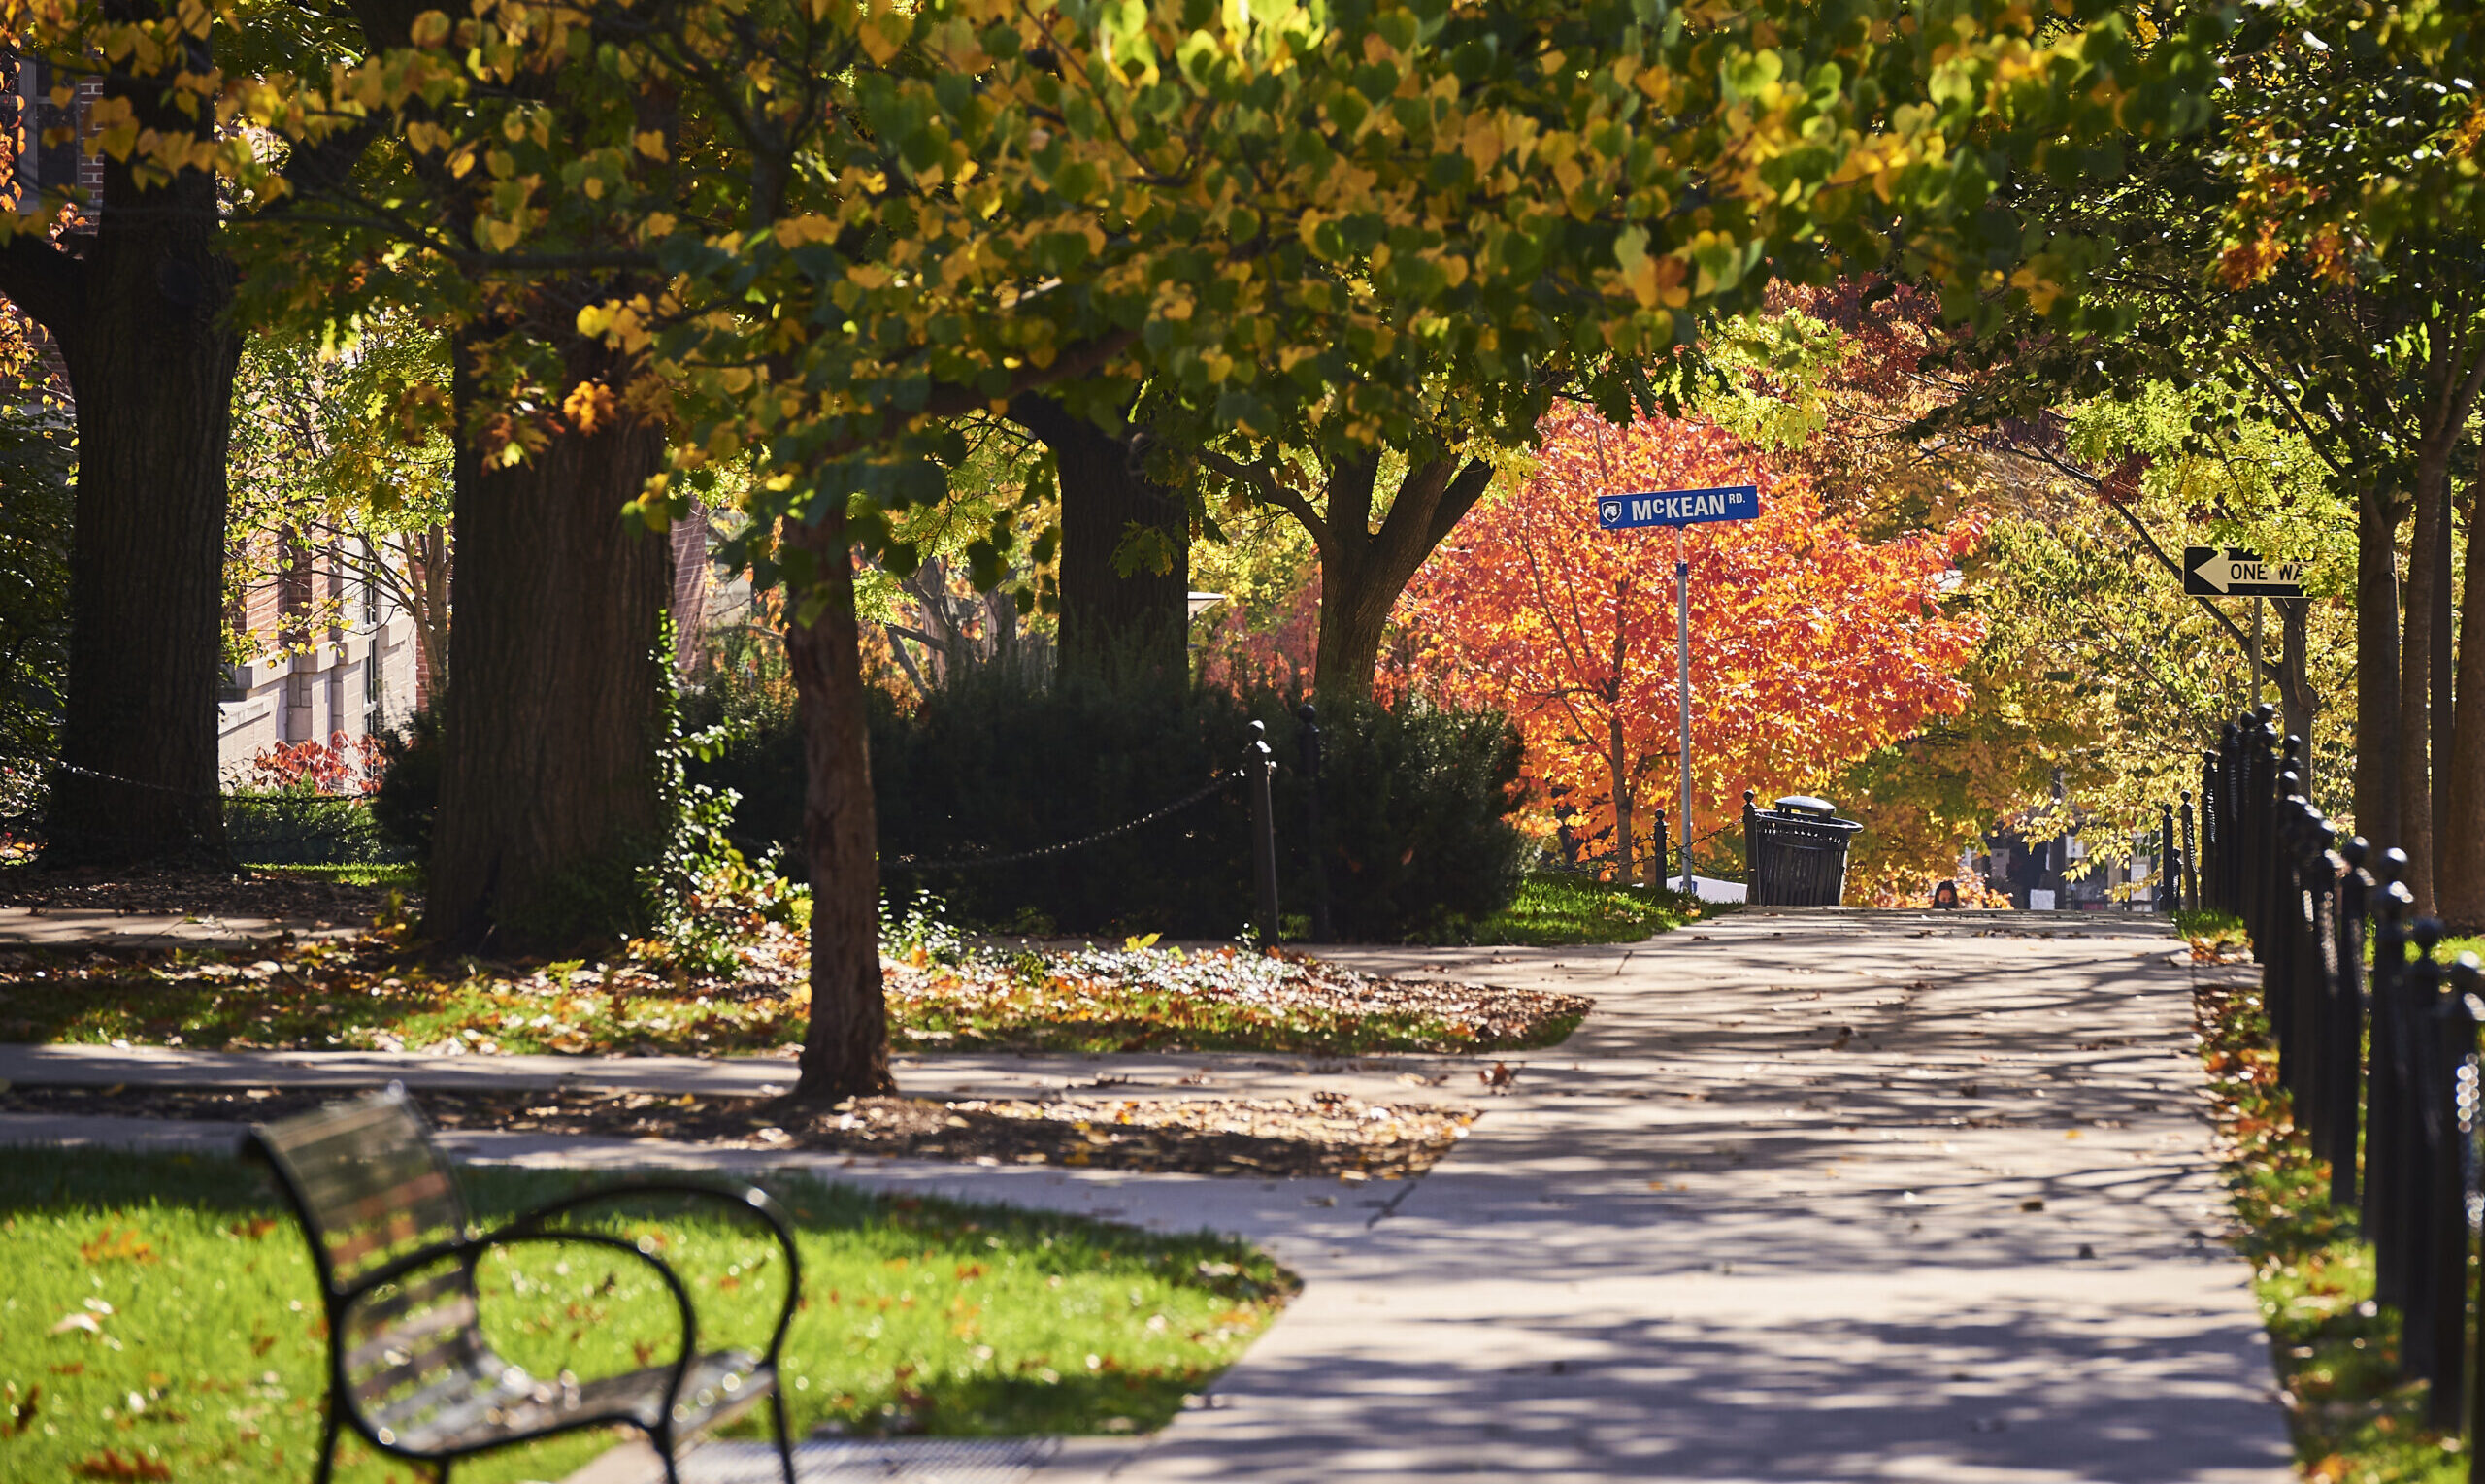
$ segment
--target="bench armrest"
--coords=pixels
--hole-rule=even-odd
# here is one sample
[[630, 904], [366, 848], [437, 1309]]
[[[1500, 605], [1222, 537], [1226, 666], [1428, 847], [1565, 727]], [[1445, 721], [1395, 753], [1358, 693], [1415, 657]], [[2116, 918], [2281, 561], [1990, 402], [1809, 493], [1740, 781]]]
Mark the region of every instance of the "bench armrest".
[[659, 1274], [675, 1302], [681, 1325], [680, 1350], [671, 1365], [663, 1415], [671, 1416], [690, 1366], [698, 1351], [695, 1311], [685, 1285], [668, 1264], [633, 1243], [605, 1234], [570, 1231], [505, 1230], [476, 1238], [460, 1259], [471, 1268], [489, 1249], [538, 1243], [581, 1244], [608, 1248], [644, 1261]]
[[782, 1205], [767, 1193], [751, 1185], [729, 1190], [693, 1182], [662, 1180], [626, 1180], [562, 1197], [523, 1213], [483, 1239], [543, 1230], [546, 1222], [578, 1209], [613, 1200], [652, 1194], [690, 1197], [719, 1203], [760, 1216], [782, 1253], [788, 1275], [785, 1297], [765, 1355], [772, 1368], [777, 1364], [802, 1291], [800, 1260]]

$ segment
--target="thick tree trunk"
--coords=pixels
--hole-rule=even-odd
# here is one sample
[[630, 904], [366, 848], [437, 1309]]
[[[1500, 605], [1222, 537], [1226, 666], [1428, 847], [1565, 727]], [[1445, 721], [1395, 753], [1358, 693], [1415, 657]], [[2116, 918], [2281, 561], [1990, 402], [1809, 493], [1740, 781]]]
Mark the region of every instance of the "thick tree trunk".
[[2444, 470], [2428, 460], [2419, 463], [2414, 491], [2414, 517], [2405, 592], [2397, 747], [2400, 796], [2399, 842], [2409, 862], [2403, 878], [2413, 896], [2415, 912], [2428, 915], [2435, 911], [2435, 817], [2431, 772], [2434, 609], [2438, 575], [2433, 558], [2446, 515]]
[[[215, 181], [193, 171], [161, 187], [141, 191], [125, 166], [108, 161], [101, 224], [81, 262], [31, 241], [12, 250], [49, 281], [8, 289], [57, 340], [70, 374], [79, 436], [68, 672], [59, 764], [52, 776], [48, 863], [116, 862], [187, 854], [222, 860], [217, 721], [231, 391], [240, 340], [225, 318], [234, 281], [231, 265], [217, 254]], [[137, 98], [142, 122], [149, 120], [149, 100]]]
[[1379, 459], [1378, 453], [1334, 465], [1327, 470], [1326, 511], [1311, 529], [1320, 553], [1322, 584], [1314, 684], [1322, 705], [1370, 699], [1389, 617], [1400, 595], [1434, 550], [1489, 486], [1492, 470], [1487, 462], [1447, 457], [1410, 462], [1378, 530], [1370, 527]]
[[[2458, 652], [2457, 715], [2451, 741], [2452, 750], [2443, 769], [2444, 825], [2439, 843], [2438, 912], [2455, 932], [2463, 934], [2485, 932], [2485, 499], [2480, 499], [2468, 525]], [[2485, 494], [2485, 478], [2478, 479], [2480, 494]]]
[[[527, 462], [510, 468], [461, 448], [456, 473], [450, 661], [456, 686], [445, 697], [444, 762], [423, 933], [445, 950], [555, 951], [630, 926], [634, 864], [659, 846], [662, 827], [653, 773], [665, 676], [654, 652], [672, 577], [669, 544], [620, 515], [663, 459], [664, 429], [645, 422], [614, 422], [589, 432], [562, 431]], [[610, 370], [585, 351], [572, 359], [574, 379]], [[470, 389], [461, 349], [457, 405], [466, 406]]]
[[2397, 520], [2384, 491], [2369, 488], [2360, 494], [2358, 515], [2355, 813], [2356, 830], [2377, 850], [2400, 845], [2399, 712], [2399, 611], [2396, 550]]
[[794, 1099], [817, 1103], [895, 1092], [888, 1055], [887, 1013], [878, 958], [877, 840], [852, 570], [842, 511], [812, 527], [789, 522], [783, 529], [787, 547], [810, 554], [827, 602], [811, 623], [789, 622], [785, 640], [804, 734], [806, 772], [804, 841], [812, 897], [810, 1015]]
[[1404, 584], [1375, 579], [1370, 563], [1323, 547], [1321, 553], [1321, 585], [1314, 675], [1314, 689], [1321, 706], [1334, 707], [1370, 699], [1390, 614]]
[[1048, 397], [1027, 394], [1011, 401], [1010, 415], [1044, 443], [1054, 455], [1061, 499], [1059, 655], [1063, 665], [1187, 676], [1189, 511], [1182, 497], [1146, 479], [1135, 433], [1109, 431]]

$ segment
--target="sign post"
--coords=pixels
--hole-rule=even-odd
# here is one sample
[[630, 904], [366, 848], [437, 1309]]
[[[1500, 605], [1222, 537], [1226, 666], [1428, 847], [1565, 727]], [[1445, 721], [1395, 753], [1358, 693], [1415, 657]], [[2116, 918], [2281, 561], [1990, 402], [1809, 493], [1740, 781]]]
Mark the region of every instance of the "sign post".
[[1682, 891], [1696, 895], [1692, 854], [1695, 836], [1691, 801], [1690, 605], [1686, 528], [1693, 524], [1756, 518], [1760, 511], [1759, 491], [1754, 484], [1695, 489], [1652, 492], [1599, 497], [1598, 528], [1608, 532], [1669, 526], [1676, 530], [1677, 643], [1680, 775], [1678, 809]]

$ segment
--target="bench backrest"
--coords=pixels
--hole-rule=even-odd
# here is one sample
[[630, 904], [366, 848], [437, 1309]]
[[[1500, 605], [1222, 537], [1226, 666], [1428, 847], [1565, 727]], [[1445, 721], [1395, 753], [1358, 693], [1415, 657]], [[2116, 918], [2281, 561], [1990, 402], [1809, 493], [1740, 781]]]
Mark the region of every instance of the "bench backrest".
[[339, 1376], [362, 1416], [400, 1431], [430, 1408], [427, 1389], [445, 1373], [497, 1365], [482, 1348], [473, 1270], [455, 1259], [423, 1265], [345, 1303], [381, 1267], [415, 1252], [467, 1236], [469, 1209], [418, 1109], [400, 1086], [253, 1129], [252, 1141], [270, 1160], [309, 1237], [326, 1293]]
[[311, 1239], [323, 1282], [332, 1294], [353, 1289], [363, 1276], [406, 1253], [466, 1235], [469, 1210], [417, 1108], [400, 1086], [389, 1088], [254, 1129], [255, 1141], [270, 1156]]

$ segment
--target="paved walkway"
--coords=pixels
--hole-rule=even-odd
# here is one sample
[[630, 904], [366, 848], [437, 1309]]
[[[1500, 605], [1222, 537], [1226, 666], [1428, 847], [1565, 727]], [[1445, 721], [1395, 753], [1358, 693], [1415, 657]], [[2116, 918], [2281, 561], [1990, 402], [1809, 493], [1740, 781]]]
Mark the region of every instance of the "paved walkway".
[[343, 938], [366, 930], [369, 924], [257, 916], [122, 911], [79, 907], [38, 907], [0, 906], [0, 946], [68, 949], [88, 948], [126, 951], [239, 946], [282, 936], [304, 939]]
[[[1522, 1061], [1516, 1085], [1424, 1181], [1365, 1187], [704, 1152], [680, 1146], [468, 1134], [456, 1141], [475, 1156], [547, 1164], [805, 1164], [855, 1181], [1092, 1212], [1163, 1228], [1209, 1226], [1258, 1239], [1307, 1278], [1305, 1294], [1196, 1409], [1153, 1439], [1072, 1449], [1009, 1470], [1047, 1481], [1384, 1481], [1437, 1479], [1758, 1481], [1937, 1480], [1974, 1484], [2277, 1484], [2292, 1472], [2246, 1267], [2217, 1240], [2224, 1219], [2189, 1029], [2190, 974], [2177, 942], [2137, 920], [1754, 910], [1628, 948], [1338, 952], [1356, 966], [1584, 990], [1600, 1006], [1568, 1044]], [[1390, 1069], [1259, 1058], [1300, 1091]], [[938, 1058], [903, 1074], [916, 1089], [995, 1073]], [[1026, 1058], [1017, 1074], [1069, 1081], [1089, 1072]], [[27, 1120], [0, 1119], [0, 1142], [38, 1134]], [[47, 1134], [119, 1137], [94, 1123]], [[940, 1478], [928, 1466], [874, 1477]]]

